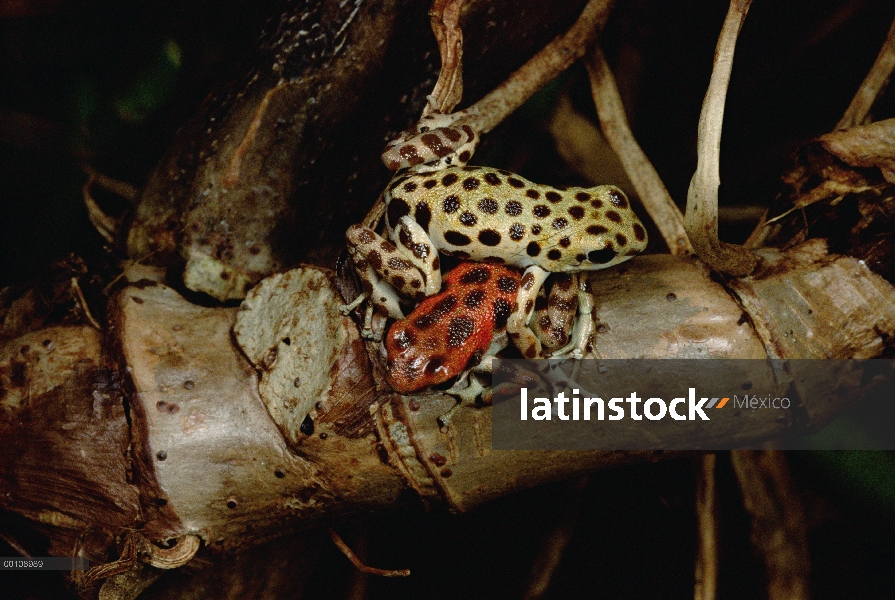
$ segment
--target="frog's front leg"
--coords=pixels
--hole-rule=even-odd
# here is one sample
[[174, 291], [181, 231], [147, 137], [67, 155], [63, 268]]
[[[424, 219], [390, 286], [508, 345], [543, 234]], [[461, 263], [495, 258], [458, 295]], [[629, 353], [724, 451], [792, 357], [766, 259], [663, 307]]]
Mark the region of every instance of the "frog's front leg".
[[[430, 296], [439, 292], [442, 284], [440, 265], [440, 260], [437, 250], [425, 230], [409, 216], [405, 215], [399, 221], [392, 234], [392, 239], [396, 240], [403, 254], [423, 277], [423, 291], [425, 296]], [[416, 289], [416, 285], [411, 285]]]
[[530, 359], [543, 357], [544, 353], [541, 341], [528, 325], [533, 312], [538, 294], [544, 282], [551, 273], [536, 265], [531, 265], [525, 272], [522, 277], [515, 305], [507, 323], [507, 329], [514, 344], [525, 357]]
[[[491, 404], [490, 386], [483, 385], [479, 375], [490, 377], [493, 367], [493, 361], [498, 353], [505, 348], [508, 342], [506, 332], [495, 335], [490, 346], [478, 364], [470, 368], [460, 376], [456, 383], [449, 389], [445, 393], [455, 396], [460, 399], [459, 405], [473, 405], [480, 395], [484, 403]], [[449, 417], [455, 409], [451, 409], [447, 414], [440, 416], [439, 421], [444, 425], [449, 421]]]
[[[360, 225], [352, 225], [346, 232], [347, 245], [356, 271], [362, 282], [364, 292], [351, 303], [341, 307], [342, 314], [347, 314], [369, 298], [362, 331], [362, 336], [368, 339], [381, 339], [384, 329], [385, 316], [397, 319], [405, 317], [400, 306], [399, 295], [418, 302], [426, 296], [423, 276], [405, 252], [367, 227]], [[374, 312], [384, 315], [375, 328], [372, 323]]]

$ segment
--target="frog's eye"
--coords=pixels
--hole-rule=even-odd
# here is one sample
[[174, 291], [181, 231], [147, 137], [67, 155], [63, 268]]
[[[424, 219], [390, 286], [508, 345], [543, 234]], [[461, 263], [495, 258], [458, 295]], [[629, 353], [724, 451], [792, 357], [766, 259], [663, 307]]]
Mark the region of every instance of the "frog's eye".
[[609, 262], [616, 257], [616, 252], [610, 245], [600, 250], [594, 250], [588, 253], [588, 260], [593, 263], [598, 264], [604, 264]]
[[450, 156], [448, 156], [444, 158], [445, 163], [449, 165], [452, 163], [452, 157]]
[[419, 133], [425, 133], [431, 130], [430, 129], [430, 128], [426, 126], [424, 126], [419, 128]]

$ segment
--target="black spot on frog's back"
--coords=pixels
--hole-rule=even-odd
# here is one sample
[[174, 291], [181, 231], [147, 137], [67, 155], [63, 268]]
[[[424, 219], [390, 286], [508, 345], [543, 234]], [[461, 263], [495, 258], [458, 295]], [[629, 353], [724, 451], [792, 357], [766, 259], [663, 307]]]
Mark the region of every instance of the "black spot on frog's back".
[[450, 230], [443, 233], [443, 235], [446, 242], [454, 246], [465, 246], [471, 244], [471, 238], [457, 231]]
[[402, 217], [410, 213], [410, 207], [407, 202], [400, 198], [392, 198], [388, 204], [387, 215], [389, 226], [393, 229], [397, 227], [398, 223]]
[[522, 212], [522, 205], [520, 202], [513, 200], [506, 202], [505, 211], [508, 215], [513, 216], [519, 216]]
[[610, 190], [607, 196], [610, 202], [615, 206], [621, 209], [626, 209], [629, 205], [627, 199], [620, 191], [616, 190]]
[[522, 239], [525, 235], [525, 226], [520, 223], [512, 223], [509, 229], [509, 235], [510, 239], [514, 241], [518, 241]]
[[469, 211], [464, 211], [459, 218], [460, 223], [466, 226], [471, 227], [476, 226], [478, 219], [475, 214]]
[[492, 215], [498, 212], [499, 206], [497, 202], [494, 199], [486, 197], [479, 200], [477, 206], [480, 211], [486, 214]]
[[420, 329], [425, 329], [438, 323], [444, 319], [445, 315], [453, 309], [457, 302], [457, 298], [455, 294], [450, 294], [435, 304], [430, 312], [418, 318], [414, 321], [414, 325]]
[[460, 283], [467, 285], [474, 284], [482, 284], [489, 280], [491, 276], [489, 269], [482, 267], [474, 268], [464, 274], [460, 279]]
[[518, 288], [518, 282], [514, 278], [505, 276], [500, 276], [497, 281], [497, 287], [501, 292], [506, 293], [513, 293], [517, 292]]
[[454, 195], [450, 195], [445, 198], [442, 202], [442, 208], [443, 212], [447, 214], [451, 214], [457, 211], [460, 205], [458, 196]]
[[426, 233], [428, 233], [431, 219], [431, 210], [426, 202], [420, 202], [416, 207], [414, 217], [415, 221], [419, 224]]
[[473, 333], [475, 329], [475, 322], [470, 318], [466, 316], [460, 316], [452, 319], [448, 327], [447, 344], [449, 348], [457, 348], [463, 345], [466, 341]]
[[646, 237], [646, 233], [643, 227], [638, 223], [634, 223], [633, 228], [634, 234], [636, 239], [641, 242], [644, 241]]
[[477, 289], [472, 291], [465, 297], [464, 302], [467, 307], [474, 310], [480, 306], [486, 295], [484, 291], [480, 289]]
[[478, 241], [487, 246], [497, 246], [501, 241], [502, 237], [500, 233], [491, 229], [485, 229], [478, 234]]
[[588, 253], [588, 260], [593, 263], [598, 264], [604, 264], [610, 262], [616, 257], [616, 253], [613, 247], [608, 246], [600, 250], [595, 250]]

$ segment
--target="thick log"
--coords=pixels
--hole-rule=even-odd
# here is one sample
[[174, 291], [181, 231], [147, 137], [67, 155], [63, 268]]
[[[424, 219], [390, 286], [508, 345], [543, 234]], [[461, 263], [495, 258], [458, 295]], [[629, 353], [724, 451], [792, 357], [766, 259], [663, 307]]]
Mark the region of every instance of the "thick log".
[[[112, 542], [137, 535], [144, 541], [114, 585], [127, 575], [146, 584], [148, 564], [171, 568], [199, 556], [226, 556], [343, 514], [385, 510], [414, 498], [462, 511], [517, 491], [602, 468], [656, 458], [653, 452], [491, 451], [491, 407], [463, 406], [443, 430], [436, 419], [455, 404], [453, 397], [432, 391], [402, 397], [387, 390], [376, 344], [360, 341], [357, 325], [339, 313], [336, 275], [322, 268], [303, 267], [263, 281], [240, 309], [199, 307], [138, 272], [110, 303], [109, 344], [90, 326], [45, 328], [8, 342], [2, 350], [3, 414], [0, 444], [16, 451], [3, 453], [0, 507], [25, 519], [57, 555], [83, 554], [101, 563], [128, 551]], [[798, 349], [775, 338], [775, 331], [751, 325], [769, 320], [760, 298], [787, 290], [816, 308], [816, 322], [805, 330], [809, 340], [820, 330], [839, 332], [825, 337], [830, 356], [872, 356], [895, 334], [895, 290], [850, 257], [828, 257], [817, 243], [766, 262], [778, 267], [737, 284], [752, 295], [736, 298], [696, 261], [665, 256], [636, 257], [622, 268], [590, 277], [599, 302], [597, 352], [622, 357], [768, 358], [770, 348]], [[812, 431], [852, 404], [830, 402], [806, 392], [795, 427]], [[779, 422], [752, 422], [745, 437], [761, 440], [785, 429]], [[823, 305], [838, 299], [839, 311], [825, 321]], [[836, 286], [815, 284], [836, 277]]]

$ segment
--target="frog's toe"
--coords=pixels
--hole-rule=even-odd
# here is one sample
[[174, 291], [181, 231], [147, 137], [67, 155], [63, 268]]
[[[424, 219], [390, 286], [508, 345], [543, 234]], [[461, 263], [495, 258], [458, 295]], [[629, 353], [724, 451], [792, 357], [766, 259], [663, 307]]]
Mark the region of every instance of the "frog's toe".
[[360, 293], [352, 302], [345, 304], [339, 305], [339, 310], [342, 314], [346, 316], [352, 312], [356, 308], [362, 304], [366, 299], [368, 295], [367, 293]]
[[460, 400], [460, 404], [470, 405], [475, 404], [477, 398], [487, 389], [478, 378], [470, 374], [468, 378], [468, 383], [465, 387], [457, 388], [457, 384], [453, 387], [446, 391], [446, 393], [455, 396]]

